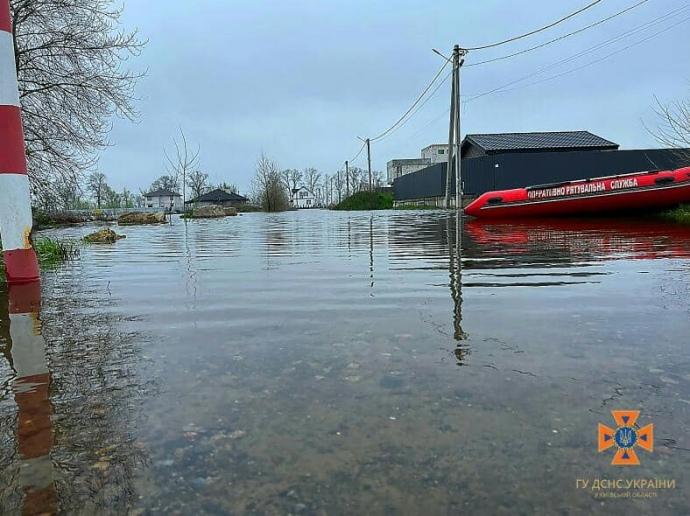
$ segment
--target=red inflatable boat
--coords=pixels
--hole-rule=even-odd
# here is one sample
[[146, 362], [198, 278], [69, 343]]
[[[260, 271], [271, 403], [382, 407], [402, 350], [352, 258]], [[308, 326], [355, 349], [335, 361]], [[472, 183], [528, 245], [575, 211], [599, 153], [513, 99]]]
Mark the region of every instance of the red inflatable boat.
[[672, 207], [685, 202], [690, 202], [690, 167], [671, 171], [653, 171], [535, 186], [525, 188], [488, 192], [480, 196], [465, 208], [464, 212], [468, 215], [480, 218], [511, 218], [565, 216], [620, 211], [648, 210]]

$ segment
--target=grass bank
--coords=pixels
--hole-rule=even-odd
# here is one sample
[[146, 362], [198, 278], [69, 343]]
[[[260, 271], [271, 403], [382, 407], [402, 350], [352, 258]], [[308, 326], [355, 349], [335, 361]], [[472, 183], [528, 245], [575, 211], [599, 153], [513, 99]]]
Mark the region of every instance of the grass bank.
[[352, 211], [359, 210], [384, 210], [393, 208], [393, 197], [392, 193], [374, 192], [365, 191], [356, 193], [345, 199], [332, 208], [336, 210]]
[[690, 205], [682, 205], [678, 207], [661, 213], [661, 217], [676, 222], [686, 224], [690, 224]]
[[[37, 255], [41, 268], [49, 269], [71, 260], [78, 258], [80, 254], [80, 248], [77, 242], [69, 240], [60, 240], [47, 237], [34, 239], [33, 246]], [[0, 259], [0, 282], [5, 282], [5, 274], [4, 265]]]
[[34, 241], [34, 248], [38, 256], [39, 262], [41, 266], [50, 267], [56, 266], [68, 261], [78, 258], [80, 254], [80, 249], [78, 244], [69, 240], [60, 240], [47, 237], [39, 238]]

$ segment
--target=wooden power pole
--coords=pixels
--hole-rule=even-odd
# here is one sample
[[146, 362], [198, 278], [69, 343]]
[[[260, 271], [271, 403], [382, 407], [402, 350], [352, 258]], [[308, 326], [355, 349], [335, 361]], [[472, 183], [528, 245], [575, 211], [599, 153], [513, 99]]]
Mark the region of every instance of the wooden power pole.
[[453, 55], [453, 64], [451, 84], [450, 114], [449, 121], [449, 129], [447, 155], [446, 178], [445, 191], [444, 208], [448, 209], [452, 206], [450, 204], [451, 194], [451, 173], [453, 165], [453, 160], [455, 145], [455, 115], [456, 93], [455, 89], [456, 85], [455, 77], [456, 73], [454, 60], [455, 55]]
[[445, 200], [444, 204], [446, 208], [450, 208], [451, 204], [451, 198], [450, 194], [451, 186], [451, 172], [455, 177], [455, 206], [456, 210], [460, 210], [462, 206], [463, 185], [461, 175], [461, 139], [460, 114], [461, 110], [460, 93], [460, 69], [464, 61], [466, 50], [462, 49], [456, 44], [453, 49], [452, 64], [452, 68], [451, 101], [449, 123], [448, 160], [446, 177]]
[[373, 191], [372, 185], [372, 181], [371, 158], [371, 149], [370, 144], [371, 142], [369, 137], [365, 139], [358, 137], [362, 141], [366, 144], [367, 151], [368, 169], [368, 176], [369, 191]]
[[345, 160], [346, 180], [346, 197], [349, 197], [350, 193], [349, 167], [349, 161]]
[[369, 191], [372, 191], [372, 178], [371, 161], [371, 157], [370, 140], [368, 137], [366, 140], [367, 151], [368, 161]]

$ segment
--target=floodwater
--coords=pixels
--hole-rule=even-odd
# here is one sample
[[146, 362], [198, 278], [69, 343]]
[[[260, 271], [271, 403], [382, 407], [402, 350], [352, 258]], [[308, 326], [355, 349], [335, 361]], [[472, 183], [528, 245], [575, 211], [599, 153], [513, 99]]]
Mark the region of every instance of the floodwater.
[[[0, 284], [0, 508], [2, 513], [261, 514], [618, 514], [630, 513], [687, 514], [690, 503], [690, 228], [654, 221], [573, 221], [490, 224], [466, 221], [459, 246], [455, 217], [443, 212], [330, 212], [313, 210], [272, 215], [260, 213], [162, 226], [116, 228], [128, 237], [110, 246], [86, 246], [78, 260], [43, 274], [41, 315], [18, 303], [8, 309], [8, 288]], [[654, 423], [654, 451], [636, 448], [639, 466], [611, 466], [614, 450], [597, 452], [597, 424], [615, 426], [610, 410], [640, 410], [638, 427]], [[636, 489], [591, 489], [619, 479], [639, 482]], [[78, 227], [51, 231], [62, 238], [83, 236], [94, 227]], [[640, 488], [639, 479], [663, 481], [674, 488]]]

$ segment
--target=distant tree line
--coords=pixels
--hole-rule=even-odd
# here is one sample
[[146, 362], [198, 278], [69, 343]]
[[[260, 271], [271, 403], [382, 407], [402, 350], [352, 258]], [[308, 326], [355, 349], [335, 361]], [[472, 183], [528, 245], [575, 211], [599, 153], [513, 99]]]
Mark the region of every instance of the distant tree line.
[[[315, 199], [315, 207], [326, 207], [334, 205], [349, 196], [369, 188], [369, 180], [368, 171], [357, 167], [350, 167], [348, 174], [345, 170], [340, 170], [332, 174], [323, 173], [312, 167], [301, 169], [280, 169], [275, 161], [262, 154], [257, 161], [255, 178], [253, 182], [253, 201], [267, 211], [280, 211], [288, 209], [294, 196], [293, 192], [304, 187], [312, 193]], [[384, 174], [380, 171], [372, 171], [372, 181], [374, 189], [384, 185]]]

